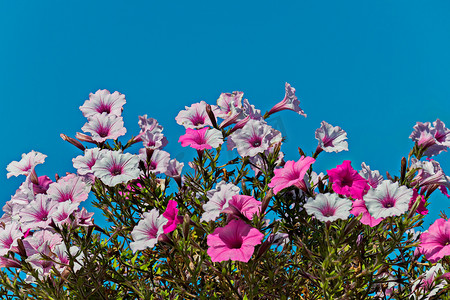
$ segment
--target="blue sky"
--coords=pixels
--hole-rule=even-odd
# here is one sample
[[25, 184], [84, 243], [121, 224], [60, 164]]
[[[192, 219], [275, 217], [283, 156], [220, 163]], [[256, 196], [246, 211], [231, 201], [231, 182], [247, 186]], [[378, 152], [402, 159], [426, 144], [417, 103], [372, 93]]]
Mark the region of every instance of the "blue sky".
[[[126, 94], [127, 103], [123, 114], [129, 137], [138, 131], [137, 116], [146, 114], [159, 120], [169, 141], [167, 149], [174, 156], [187, 159], [186, 151], [176, 142], [184, 130], [173, 121], [179, 110], [201, 100], [213, 104], [221, 92], [243, 91], [251, 103], [264, 111], [283, 98], [285, 81], [295, 87], [303, 109], [309, 115], [306, 119], [289, 111], [279, 113], [270, 121], [289, 139], [283, 147], [287, 160], [297, 160], [299, 146], [309, 153], [315, 150], [314, 132], [323, 120], [348, 131], [349, 152], [337, 154], [322, 153], [314, 167], [318, 171], [325, 171], [350, 158], [357, 169], [363, 161], [384, 173], [398, 174], [401, 156], [407, 156], [412, 143], [408, 138], [415, 123], [440, 119], [450, 126], [450, 25], [448, 1], [351, 1], [207, 1], [109, 1], [4, 1], [0, 3], [0, 89], [2, 93], [0, 106], [3, 146], [0, 151], [1, 204], [9, 200], [24, 178], [6, 179], [6, 167], [9, 162], [20, 159], [21, 154], [36, 150], [49, 155], [45, 164], [37, 168], [38, 175], [74, 172], [70, 159], [80, 154], [79, 150], [58, 138], [61, 132], [73, 137], [86, 122], [78, 108], [90, 93], [102, 88]], [[447, 209], [450, 200], [437, 194], [432, 200], [432, 221], [440, 209]], [[446, 172], [450, 174], [449, 152], [437, 157]]]

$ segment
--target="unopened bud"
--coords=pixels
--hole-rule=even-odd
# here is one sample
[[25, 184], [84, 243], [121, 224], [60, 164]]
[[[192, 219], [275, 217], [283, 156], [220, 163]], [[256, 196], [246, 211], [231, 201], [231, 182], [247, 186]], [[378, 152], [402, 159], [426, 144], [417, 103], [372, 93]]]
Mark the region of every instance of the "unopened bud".
[[273, 189], [270, 189], [266, 194], [262, 202], [261, 209], [261, 214], [264, 214], [274, 194]]
[[404, 157], [402, 157], [401, 164], [401, 172], [400, 183], [403, 183], [404, 179], [405, 179], [407, 164], [406, 158]]
[[214, 128], [219, 129], [218, 124], [217, 126], [216, 118], [212, 110], [210, 105], [208, 104], [206, 104], [206, 111], [212, 124]]
[[190, 224], [190, 218], [188, 214], [187, 213], [184, 215], [183, 222], [183, 235], [185, 239], [187, 239], [189, 234]]
[[92, 138], [92, 137], [82, 133], [77, 132], [75, 138], [81, 141], [88, 142], [96, 144], [96, 143]]
[[39, 185], [39, 182], [38, 177], [36, 173], [34, 168], [33, 168], [29, 175], [30, 177], [31, 182], [36, 185]]
[[80, 149], [80, 150], [84, 151], [85, 149], [85, 147], [79, 141], [64, 134], [60, 134], [60, 136], [63, 140], [68, 142]]
[[236, 124], [230, 131], [229, 133], [231, 134], [233, 132], [239, 129], [243, 128], [250, 119], [250, 117], [248, 116], [246, 117], [237, 123]]

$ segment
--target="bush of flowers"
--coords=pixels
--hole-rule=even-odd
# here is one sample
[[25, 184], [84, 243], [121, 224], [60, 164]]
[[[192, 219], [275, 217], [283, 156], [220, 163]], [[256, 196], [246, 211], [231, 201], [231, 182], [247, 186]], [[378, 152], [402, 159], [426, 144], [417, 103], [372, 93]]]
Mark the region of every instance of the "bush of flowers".
[[[87, 122], [74, 137], [61, 134], [61, 138], [80, 149], [80, 155], [72, 159], [75, 172], [53, 179], [37, 173], [36, 168], [47, 156], [33, 150], [7, 166], [7, 177], [24, 175], [25, 180], [4, 207], [0, 225], [0, 293], [4, 299], [369, 299], [448, 299], [450, 294], [450, 221], [443, 213], [428, 229], [421, 227], [432, 192], [440, 192], [449, 197], [450, 179], [433, 158], [450, 146], [450, 131], [439, 119], [432, 123], [416, 123], [410, 137], [414, 144], [408, 155], [401, 160], [399, 174], [383, 176], [364, 163], [360, 167], [347, 160], [338, 162], [333, 169], [314, 172], [314, 166], [320, 155], [348, 150], [347, 135], [343, 129], [323, 121], [314, 134], [319, 146], [307, 156], [300, 147], [298, 157], [286, 158], [281, 151], [284, 137], [265, 121], [280, 110], [291, 110], [306, 118], [293, 87], [285, 83], [285, 98], [264, 114], [238, 92], [222, 93], [214, 106], [203, 101], [185, 107], [174, 119], [187, 130], [179, 139], [181, 146], [195, 149], [195, 158], [186, 165], [174, 159], [164, 149], [168, 142], [158, 121], [145, 115], [139, 117], [140, 132], [124, 143], [118, 139], [126, 133], [121, 113], [126, 102], [124, 94], [102, 90], [92, 93], [80, 108]], [[101, 227], [94, 222], [93, 214], [81, 206], [91, 193], [93, 206], [102, 210], [108, 225]], [[235, 157], [228, 161], [223, 154], [234, 149]], [[131, 145], [142, 144], [138, 153], [130, 153]]]

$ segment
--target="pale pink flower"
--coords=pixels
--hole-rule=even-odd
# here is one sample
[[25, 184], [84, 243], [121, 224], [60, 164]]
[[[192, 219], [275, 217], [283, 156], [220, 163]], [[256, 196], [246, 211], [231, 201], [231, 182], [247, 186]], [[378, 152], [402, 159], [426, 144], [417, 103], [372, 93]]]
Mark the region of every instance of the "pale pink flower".
[[139, 118], [138, 124], [141, 129], [141, 132], [145, 132], [147, 131], [155, 133], [157, 132], [161, 133], [163, 131], [163, 127], [160, 125], [159, 124], [157, 120], [153, 118], [147, 118], [147, 116], [146, 114], [142, 116], [137, 117]]
[[433, 127], [429, 122], [424, 123], [418, 122], [414, 127], [414, 131], [411, 133], [410, 138], [426, 151], [423, 152], [425, 156], [429, 156], [437, 155], [443, 151], [447, 151], [447, 147], [450, 147], [450, 130], [446, 128], [444, 123], [438, 119], [433, 123]]
[[139, 156], [127, 153], [125, 154], [120, 151], [108, 151], [102, 159], [98, 160], [92, 168], [94, 175], [98, 178], [105, 184], [109, 186], [114, 186], [121, 183], [125, 183], [131, 180], [139, 178], [140, 172], [138, 165], [139, 163]]
[[144, 162], [146, 168], [151, 172], [157, 174], [164, 173], [167, 171], [170, 159], [170, 155], [167, 151], [157, 149], [152, 152], [152, 155], [148, 161], [147, 157], [147, 153], [146, 149], [142, 148], [144, 149], [140, 149], [139, 154], [140, 160]]
[[80, 226], [90, 226], [94, 225], [92, 218], [92, 215], [93, 217], [94, 213], [88, 213], [86, 209], [83, 207], [82, 209], [76, 212], [74, 212], [74, 225], [75, 227]]
[[259, 153], [261, 153], [268, 149], [273, 145], [279, 142], [281, 142], [282, 138], [281, 133], [270, 126], [261, 121], [250, 119], [243, 128], [239, 129], [232, 134], [228, 138], [228, 149], [230, 150], [236, 148], [240, 156], [244, 157], [247, 156], [253, 157]]
[[405, 186], [399, 186], [398, 182], [393, 183], [389, 180], [385, 180], [375, 189], [370, 189], [364, 197], [365, 204], [370, 214], [375, 218], [385, 218], [391, 216], [400, 216], [408, 210], [408, 206], [413, 194], [413, 190], [408, 188]]
[[81, 177], [74, 174], [70, 174], [63, 177], [58, 180], [58, 181], [51, 184], [46, 194], [53, 200], [59, 202], [71, 201], [72, 202], [77, 202], [79, 203], [84, 201], [88, 198], [91, 187], [85, 183]]
[[178, 216], [177, 202], [173, 200], [169, 200], [166, 210], [163, 214], [163, 217], [167, 219], [168, 222], [163, 226], [163, 233], [166, 234], [171, 232], [175, 230], [177, 226], [177, 225], [181, 223], [183, 219], [181, 216]]
[[[228, 207], [233, 206], [237, 211], [248, 219], [251, 220], [255, 214], [259, 214], [261, 207], [261, 201], [256, 200], [254, 197], [246, 195], [234, 195], [228, 202]], [[227, 211], [227, 209], [222, 210], [226, 212], [231, 216], [235, 216], [234, 210]]]
[[425, 296], [420, 298], [421, 299], [426, 300], [430, 299], [438, 293], [442, 289], [446, 286], [445, 281], [439, 283], [440, 279], [447, 278], [449, 277], [449, 273], [445, 273], [445, 270], [440, 263], [438, 263], [433, 266], [418, 278], [412, 283], [412, 291], [416, 293], [419, 292], [421, 296]]
[[200, 150], [216, 148], [223, 143], [223, 138], [222, 134], [219, 130], [212, 128], [213, 129], [203, 128], [198, 130], [187, 128], [185, 135], [180, 136], [179, 141], [183, 147], [190, 146], [195, 149]]
[[108, 150], [96, 148], [91, 148], [93, 149], [86, 149], [84, 153], [84, 155], [80, 155], [75, 158], [72, 159], [73, 165], [79, 175], [84, 175], [93, 174], [92, 168], [99, 159], [103, 158], [103, 157]]
[[23, 231], [30, 229], [44, 228], [49, 228], [52, 221], [51, 217], [56, 211], [59, 203], [50, 199], [47, 195], [43, 194], [37, 194], [35, 200], [31, 202], [24, 208], [19, 212], [21, 226]]
[[216, 219], [222, 212], [225, 209], [229, 206], [229, 202], [234, 195], [238, 195], [240, 191], [239, 187], [231, 183], [227, 183], [224, 181], [220, 181], [216, 186], [216, 188], [211, 190], [207, 192], [207, 196], [209, 201], [203, 205], [204, 212], [201, 217], [201, 221], [215, 221]]
[[31, 256], [43, 252], [47, 248], [52, 251], [56, 246], [62, 242], [62, 238], [60, 234], [53, 232], [49, 230], [39, 230], [30, 235], [23, 239], [23, 243], [27, 256]]
[[426, 161], [419, 161], [413, 157], [411, 160], [411, 169], [418, 169], [418, 174], [413, 178], [412, 184], [422, 188], [422, 191], [427, 190], [435, 185], [439, 186], [450, 187], [450, 177], [446, 176], [443, 171], [440, 165], [437, 161], [430, 159]]
[[81, 128], [83, 131], [91, 134], [93, 140], [99, 143], [106, 141], [107, 139], [111, 139], [116, 140], [119, 136], [123, 136], [126, 132], [126, 128], [124, 126], [123, 118], [112, 114], [103, 113], [101, 114], [97, 114], [92, 116], [85, 125]]
[[248, 99], [244, 99], [243, 102], [243, 110], [244, 116], [248, 116], [251, 119], [263, 121], [264, 119], [261, 113], [261, 110], [255, 108], [255, 106], [249, 103]]
[[291, 110], [305, 117], [307, 116], [304, 112], [299, 106], [300, 102], [295, 94], [295, 88], [291, 87], [290, 83], [285, 82], [285, 91], [286, 91], [284, 99], [280, 102], [275, 105], [268, 113], [270, 115], [276, 112], [283, 110]]
[[441, 218], [435, 221], [429, 228], [428, 231], [422, 233], [420, 237], [421, 244], [418, 249], [420, 253], [424, 254], [427, 260], [433, 263], [437, 262], [444, 257], [450, 255], [450, 219], [447, 221]]
[[34, 170], [35, 166], [39, 164], [43, 164], [47, 156], [41, 153], [40, 153], [33, 150], [26, 154], [22, 154], [22, 159], [19, 161], [14, 161], [9, 164], [6, 169], [8, 170], [7, 177], [8, 179], [12, 176], [26, 175], [27, 176]]
[[179, 125], [181, 125], [186, 128], [190, 128], [197, 129], [202, 128], [206, 126], [212, 126], [211, 121], [206, 111], [206, 101], [201, 101], [200, 103], [196, 103], [189, 107], [185, 106], [185, 110], [180, 111], [175, 119]]
[[66, 201], [67, 202], [60, 203], [57, 207], [57, 209], [52, 215], [53, 222], [59, 227], [62, 227], [62, 225], [66, 224], [70, 225], [72, 222], [70, 218], [71, 215], [77, 210], [80, 203], [76, 202]]
[[304, 180], [305, 175], [310, 166], [315, 162], [315, 158], [302, 156], [297, 162], [293, 161], [287, 161], [283, 168], [274, 170], [275, 176], [271, 180], [271, 182], [267, 185], [272, 188], [275, 194], [284, 189], [289, 187], [294, 186], [302, 190], [306, 190], [306, 186]]
[[237, 261], [248, 262], [253, 254], [255, 246], [261, 243], [262, 239], [264, 238], [264, 234], [257, 229], [252, 227], [243, 221], [239, 219], [237, 220], [233, 220], [224, 227], [216, 228], [213, 233], [207, 236], [207, 243], [209, 247], [207, 252], [210, 257], [212, 262], [218, 262], [230, 260]]
[[369, 211], [368, 211], [364, 200], [360, 199], [355, 199], [353, 202], [353, 207], [351, 211], [351, 215], [352, 214], [356, 217], [357, 217], [362, 214], [360, 221], [363, 224], [373, 227], [379, 224], [384, 219], [382, 218], [378, 218], [376, 219], [370, 215]]
[[184, 163], [181, 163], [179, 162], [175, 159], [171, 159], [167, 167], [167, 171], [165, 173], [167, 176], [175, 178], [176, 177], [180, 177], [182, 172], [183, 166], [184, 168]]
[[18, 244], [17, 243], [17, 239], [22, 238], [23, 234], [19, 227], [17, 223], [8, 223], [10, 224], [6, 224], [4, 228], [0, 227], [0, 256], [6, 255], [9, 251], [11, 251], [16, 252]]
[[[249, 157], [250, 167], [255, 173], [255, 174], [259, 174], [260, 172], [264, 172], [268, 171], [268, 167], [267, 160], [263, 158], [259, 155], [255, 155], [257, 156]], [[271, 156], [273, 156], [274, 150], [277, 145], [273, 145], [263, 152], [263, 155], [267, 158]], [[279, 151], [275, 163], [276, 166], [280, 166], [283, 162], [284, 154], [283, 152]]]
[[361, 166], [362, 166], [362, 170], [359, 173], [363, 178], [367, 180], [369, 185], [373, 188], [376, 188], [384, 179], [380, 172], [376, 170], [374, 171], [371, 170], [370, 167], [363, 162]]
[[156, 244], [160, 235], [163, 234], [163, 227], [168, 221], [165, 217], [159, 214], [158, 210], [155, 208], [149, 212], [145, 212], [142, 217], [137, 226], [136, 225], [131, 233], [134, 242], [130, 242], [130, 247], [134, 253], [139, 250], [143, 250], [147, 248], [153, 248]]
[[321, 127], [315, 131], [315, 137], [319, 142], [318, 148], [319, 147], [326, 152], [335, 152], [348, 151], [347, 134], [344, 130], [337, 126], [334, 127], [323, 120], [321, 123]]
[[230, 117], [239, 112], [242, 108], [242, 104], [243, 92], [237, 91], [232, 92], [234, 93], [222, 93], [217, 101], [217, 106], [214, 107], [214, 115], [222, 119], [226, 119]]
[[165, 147], [168, 143], [168, 142], [166, 138], [162, 133], [158, 132], [156, 132], [146, 131], [142, 133], [141, 137], [144, 147], [151, 149], [161, 149]]
[[126, 102], [125, 95], [121, 94], [117, 91], [112, 94], [107, 90], [99, 90], [94, 94], [90, 92], [89, 98], [80, 108], [80, 109], [85, 117], [89, 118], [97, 114], [102, 114], [104, 113], [119, 116], [121, 116], [123, 106]]
[[313, 189], [318, 186], [319, 182], [320, 180], [325, 187], [328, 183], [328, 180], [323, 178], [326, 176], [322, 172], [318, 174], [314, 171], [311, 171], [311, 173], [309, 176], [306, 172], [304, 179], [305, 183], [310, 185]]
[[349, 160], [345, 160], [342, 164], [333, 169], [327, 171], [334, 192], [347, 197], [351, 197], [355, 199], [362, 199], [363, 196], [370, 188], [366, 180], [358, 174], [358, 172], [351, 167], [351, 163]]
[[68, 252], [66, 245], [63, 243], [61, 243], [54, 248], [53, 252], [55, 255], [55, 261], [59, 262], [61, 264], [57, 266], [57, 268], [61, 274], [64, 270], [65, 270], [67, 265], [69, 265], [70, 262], [68, 253], [72, 254], [70, 255], [75, 258], [74, 260], [73, 271], [76, 272], [82, 268], [83, 264], [83, 257], [84, 259], [83, 251], [80, 251], [80, 248], [76, 246], [71, 246]]
[[344, 220], [348, 218], [350, 213], [350, 210], [352, 206], [352, 201], [346, 198], [341, 198], [336, 194], [331, 194], [328, 193], [324, 194], [317, 194], [315, 198], [309, 198], [308, 201], [303, 205], [309, 215], [314, 215], [319, 221], [326, 222], [331, 222], [340, 219]]

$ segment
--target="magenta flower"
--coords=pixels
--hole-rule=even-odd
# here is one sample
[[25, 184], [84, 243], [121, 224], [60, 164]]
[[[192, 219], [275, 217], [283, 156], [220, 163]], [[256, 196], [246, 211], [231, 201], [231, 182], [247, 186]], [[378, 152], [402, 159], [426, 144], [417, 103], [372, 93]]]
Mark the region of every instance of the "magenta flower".
[[104, 112], [105, 113], [93, 115], [83, 127], [81, 128], [83, 131], [91, 134], [93, 140], [99, 143], [106, 141], [107, 139], [111, 139], [116, 140], [119, 136], [123, 136], [126, 132], [126, 128], [124, 126], [123, 118], [112, 114], [108, 114]]
[[163, 214], [163, 217], [167, 219], [167, 223], [163, 226], [163, 233], [166, 234], [171, 232], [175, 230], [177, 226], [177, 225], [181, 223], [183, 219], [181, 216], [178, 216], [177, 202], [173, 200], [169, 200], [166, 210]]
[[351, 167], [351, 163], [349, 160], [345, 160], [342, 164], [337, 166], [335, 169], [327, 170], [332, 187], [334, 192], [347, 197], [351, 197], [355, 199], [362, 199], [364, 194], [368, 191], [370, 187], [365, 179], [358, 174], [358, 172]]
[[441, 218], [437, 220], [429, 227], [428, 231], [422, 233], [420, 237], [421, 244], [418, 249], [420, 253], [424, 254], [426, 258], [431, 262], [434, 263], [438, 261], [444, 257], [450, 255], [450, 220], [445, 220]]
[[281, 141], [282, 137], [280, 132], [274, 129], [263, 121], [249, 119], [243, 128], [237, 130], [228, 137], [228, 150], [236, 148], [240, 156], [244, 157], [247, 156], [252, 157], [267, 150], [273, 145]]
[[114, 115], [121, 116], [123, 106], [126, 102], [125, 95], [121, 94], [117, 91], [112, 94], [107, 90], [99, 90], [94, 94], [90, 92], [89, 98], [80, 108], [84, 116], [88, 118], [92, 117], [93, 115], [105, 113]]
[[353, 207], [350, 213], [357, 217], [362, 214], [360, 221], [363, 224], [373, 227], [379, 224], [383, 219], [384, 218], [378, 218], [376, 219], [370, 215], [369, 211], [368, 211], [364, 200], [358, 199], [357, 199], [353, 201]]
[[216, 188], [211, 190], [207, 192], [207, 196], [209, 201], [203, 205], [204, 212], [201, 217], [201, 221], [215, 221], [216, 219], [222, 212], [225, 209], [229, 206], [229, 202], [233, 196], [238, 195], [240, 191], [239, 187], [231, 183], [227, 183], [224, 181], [220, 181], [216, 186]]
[[79, 175], [84, 175], [93, 174], [92, 168], [99, 159], [103, 158], [105, 154], [108, 150], [101, 149], [97, 148], [94, 148], [90, 149], [86, 149], [84, 153], [84, 155], [80, 155], [75, 158], [72, 159], [73, 165]]
[[156, 244], [160, 235], [163, 234], [163, 227], [168, 221], [165, 217], [159, 214], [158, 210], [155, 208], [149, 212], [145, 212], [142, 217], [137, 226], [136, 225], [131, 233], [134, 242], [130, 242], [130, 247], [134, 253], [139, 250], [143, 250], [147, 248], [153, 248]]
[[46, 193], [47, 189], [48, 191], [49, 186], [52, 182], [52, 181], [48, 176], [44, 175], [38, 177], [38, 184], [34, 184], [33, 182], [33, 191], [35, 194], [39, 194]]
[[315, 158], [302, 156], [297, 162], [291, 161], [287, 161], [285, 165], [282, 169], [274, 169], [275, 176], [271, 180], [268, 186], [272, 188], [275, 194], [282, 190], [291, 186], [295, 186], [305, 191], [306, 187], [304, 180], [305, 175], [310, 166], [315, 162]]
[[299, 106], [300, 102], [295, 94], [295, 88], [291, 87], [290, 83], [285, 82], [285, 95], [284, 99], [273, 107], [271, 109], [268, 113], [270, 115], [276, 112], [283, 110], [291, 110], [305, 117], [307, 116], [304, 112]]
[[346, 198], [341, 198], [336, 194], [319, 194], [314, 198], [309, 198], [307, 202], [303, 205], [309, 215], [314, 215], [319, 221], [326, 222], [331, 222], [340, 219], [344, 220], [348, 218], [352, 205], [352, 201]]
[[17, 243], [17, 239], [23, 237], [23, 234], [16, 223], [8, 223], [4, 228], [0, 227], [0, 256], [6, 255], [9, 251], [11, 251], [15, 252], [17, 249], [18, 244]]
[[139, 156], [130, 154], [128, 153], [124, 154], [120, 151], [108, 151], [102, 159], [98, 160], [92, 168], [94, 175], [98, 178], [105, 184], [109, 186], [114, 186], [121, 183], [125, 183], [131, 180], [137, 179], [140, 175], [140, 171], [138, 167], [139, 161]]
[[207, 243], [209, 247], [207, 252], [210, 257], [212, 262], [218, 262], [230, 260], [237, 261], [248, 262], [253, 254], [255, 245], [260, 244], [264, 236], [260, 231], [252, 227], [240, 219], [238, 220], [233, 220], [224, 227], [216, 228], [213, 233], [207, 236]]
[[190, 146], [195, 149], [200, 150], [216, 148], [223, 143], [223, 138], [222, 133], [218, 130], [213, 128], [213, 129], [204, 128], [196, 130], [187, 127], [185, 135], [180, 136], [179, 141], [183, 147]]
[[43, 164], [47, 156], [41, 153], [34, 151], [32, 151], [26, 154], [22, 154], [22, 159], [19, 161], [12, 161], [6, 168], [8, 172], [6, 177], [9, 178], [12, 176], [26, 175], [27, 176], [34, 170], [35, 166], [39, 164]]
[[385, 218], [391, 216], [397, 216], [401, 215], [407, 211], [409, 203], [413, 195], [413, 190], [408, 188], [405, 186], [399, 186], [398, 182], [393, 183], [389, 180], [385, 180], [375, 189], [370, 189], [368, 193], [364, 197], [365, 204], [370, 214], [375, 218]]
[[374, 171], [370, 170], [370, 166], [368, 166], [363, 162], [361, 166], [362, 166], [362, 169], [359, 173], [362, 177], [368, 181], [368, 183], [372, 188], [376, 188], [384, 179], [380, 172], [376, 170]]
[[189, 107], [185, 106], [185, 110], [180, 111], [175, 119], [179, 125], [181, 125], [187, 128], [199, 129], [208, 126], [212, 126], [211, 121], [206, 111], [206, 101], [201, 101], [200, 103], [196, 103]]
[[23, 231], [30, 229], [42, 228], [44, 229], [50, 227], [52, 214], [56, 212], [59, 203], [50, 199], [47, 195], [43, 194], [37, 194], [35, 200], [33, 201], [19, 212], [21, 225]]
[[429, 211], [426, 208], [425, 203], [426, 205], [426, 200], [424, 196], [418, 194], [417, 189], [413, 189], [413, 194], [412, 198], [411, 198], [408, 206], [408, 210], [410, 210], [416, 201], [418, 197], [420, 197], [420, 201], [416, 211], [419, 214], [423, 215], [427, 215]]
[[315, 137], [319, 142], [318, 148], [319, 147], [326, 152], [335, 152], [348, 151], [347, 133], [338, 126], [334, 127], [323, 120], [321, 123], [321, 127], [315, 131]]
[[[243, 215], [250, 220], [252, 219], [254, 214], [259, 214], [261, 207], [261, 201], [256, 200], [256, 199], [251, 196], [243, 195], [235, 195], [229, 200], [228, 205], [228, 207], [232, 206]], [[229, 212], [230, 216], [234, 216], [234, 211], [232, 210]], [[227, 212], [227, 209], [225, 209], [225, 212]]]
[[85, 183], [82, 178], [74, 174], [70, 174], [66, 176], [59, 179], [58, 181], [51, 184], [46, 194], [53, 200], [59, 202], [71, 201], [72, 202], [77, 202], [79, 203], [84, 201], [88, 198], [90, 190], [90, 186]]

